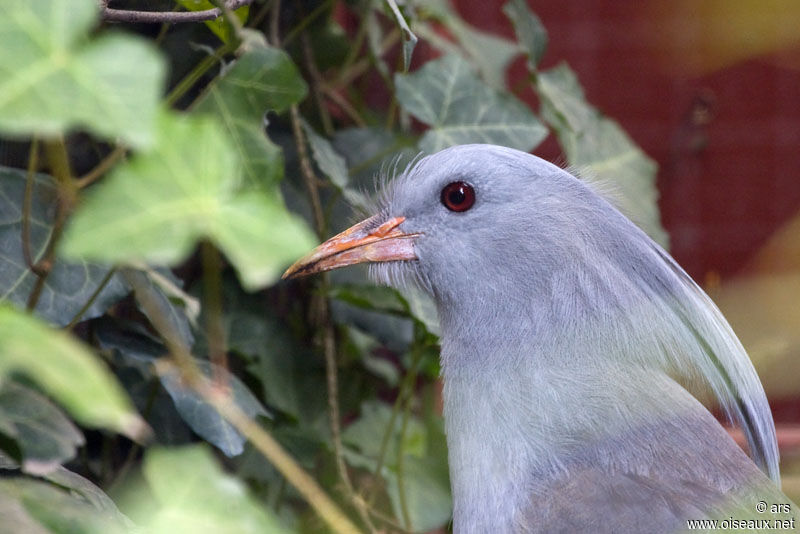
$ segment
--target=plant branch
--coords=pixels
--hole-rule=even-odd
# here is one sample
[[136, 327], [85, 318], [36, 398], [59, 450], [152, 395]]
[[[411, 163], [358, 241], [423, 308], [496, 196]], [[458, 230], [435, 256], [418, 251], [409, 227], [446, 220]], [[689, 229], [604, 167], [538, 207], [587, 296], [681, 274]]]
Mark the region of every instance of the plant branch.
[[288, 32], [284, 40], [284, 45], [288, 44], [312, 22], [328, 8], [330, 7], [334, 0], [326, 0], [321, 3], [306, 16], [293, 28]]
[[[134, 11], [115, 9], [106, 7], [107, 2], [101, 2], [102, 11], [101, 15], [103, 20], [109, 22], [144, 23], [163, 23], [170, 24], [194, 22], [209, 21], [217, 18], [223, 14], [223, 10], [219, 7], [202, 11], [178, 12], [140, 11]], [[251, 4], [253, 0], [228, 0], [224, 5], [225, 9], [234, 10]]]
[[226, 54], [234, 50], [232, 44], [226, 43], [215, 50], [213, 54], [205, 57], [170, 91], [165, 100], [166, 106], [171, 107], [212, 67]]
[[123, 146], [117, 146], [114, 150], [105, 157], [102, 161], [86, 174], [75, 180], [75, 184], [78, 189], [81, 189], [93, 183], [104, 175], [108, 170], [112, 168], [115, 163], [126, 154], [127, 148]]
[[269, 36], [270, 42], [274, 47], [281, 47], [280, 36], [280, 22], [281, 0], [275, 0], [270, 16], [269, 27], [270, 32]]
[[45, 151], [50, 169], [58, 184], [58, 201], [57, 212], [50, 238], [42, 256], [32, 269], [38, 277], [27, 301], [27, 307], [29, 311], [35, 308], [53, 265], [56, 246], [60, 238], [68, 216], [76, 202], [77, 190], [72, 175], [69, 158], [64, 140], [60, 137], [45, 142]]
[[[417, 376], [417, 368], [422, 356], [422, 350], [419, 347], [412, 352], [412, 360], [408, 370], [401, 383], [397, 398], [392, 408], [391, 414], [382, 438], [377, 459], [375, 468], [373, 472], [373, 477], [380, 477], [385, 461], [388, 448], [389, 442], [394, 432], [395, 423], [400, 411], [401, 407], [405, 406], [406, 398], [410, 403], [410, 398]], [[373, 490], [366, 502], [371, 505], [377, 496], [377, 491]]]
[[[406, 396], [398, 441], [396, 467], [397, 465], [397, 481], [399, 502], [403, 523], [406, 529], [413, 530], [407, 501], [405, 481], [404, 466], [405, 451], [403, 445], [410, 414], [412, 396], [409, 391]], [[416, 365], [414, 365], [409, 371], [409, 375], [413, 377], [409, 382], [413, 385], [416, 380]], [[416, 364], [416, 357], [414, 362]]]
[[35, 137], [32, 141], [29, 154], [22, 210], [21, 239], [24, 259], [28, 268], [38, 275], [43, 274], [38, 272], [30, 248], [30, 213], [32, 200], [33, 186], [35, 179], [35, 174], [38, 164], [39, 145], [38, 141]]
[[221, 278], [221, 259], [219, 253], [209, 241], [205, 240], [201, 243], [201, 252], [203, 272], [202, 281], [209, 356], [212, 363], [216, 364], [216, 374], [215, 379], [217, 387], [228, 388], [227, 375], [228, 363], [225, 348], [225, 335], [222, 315]]
[[298, 108], [296, 104], [290, 106], [290, 113], [292, 128], [298, 155], [302, 176], [309, 196], [314, 222], [314, 226], [319, 239], [324, 239], [326, 232], [326, 226], [318, 189], [317, 182], [309, 156], [306, 141], [302, 130], [302, 126]]
[[116, 267], [111, 267], [89, 298], [71, 320], [64, 328], [67, 330], [72, 329], [80, 320], [84, 313], [86, 313], [102, 291], [107, 285], [116, 272]]
[[215, 408], [221, 416], [233, 426], [254, 445], [299, 492], [329, 526], [336, 532], [342, 534], [356, 534], [360, 532], [310, 476], [297, 463], [269, 433], [248, 416], [235, 404], [227, 388], [223, 389], [218, 388], [201, 373], [188, 349], [172, 328], [169, 321], [155, 301], [151, 288], [143, 281], [144, 274], [126, 269], [123, 274], [133, 288], [138, 302], [147, 315], [153, 326], [163, 339], [171, 356], [171, 361], [163, 360], [157, 363], [157, 372], [163, 373], [177, 370], [184, 383]]
[[350, 102], [335, 89], [326, 85], [322, 85], [320, 88], [324, 95], [340, 107], [343, 112], [359, 127], [365, 127], [366, 123], [355, 108], [350, 103]]
[[301, 40], [304, 62], [307, 71], [311, 78], [311, 88], [314, 99], [322, 124], [325, 135], [330, 137], [334, 132], [332, 121], [329, 113], [322, 98], [321, 87], [325, 82], [316, 64], [313, 51], [310, 40], [307, 33], [303, 32], [301, 35]]

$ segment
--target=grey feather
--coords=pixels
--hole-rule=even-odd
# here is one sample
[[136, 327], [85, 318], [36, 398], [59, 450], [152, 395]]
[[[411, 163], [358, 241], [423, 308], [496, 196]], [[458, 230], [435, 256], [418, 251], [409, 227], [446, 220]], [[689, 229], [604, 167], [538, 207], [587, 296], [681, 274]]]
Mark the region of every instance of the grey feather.
[[[417, 262], [390, 262], [370, 265], [372, 277], [391, 285], [415, 284], [433, 296], [441, 318], [445, 414], [455, 506], [455, 532], [555, 531], [545, 526], [571, 516], [575, 528], [597, 531], [591, 513], [612, 513], [620, 522], [606, 531], [635, 531], [649, 508], [660, 526], [647, 531], [669, 531], [689, 516], [712, 516], [727, 502], [739, 502], [751, 487], [780, 497], [777, 447], [773, 421], [763, 388], [741, 344], [717, 308], [670, 256], [594, 190], [562, 169], [524, 152], [488, 145], [462, 145], [423, 158], [387, 185], [379, 200], [379, 217], [405, 216], [402, 231], [422, 233], [415, 243]], [[683, 386], [696, 393], [709, 386], [727, 415], [745, 431], [753, 458], [766, 476], [742, 453], [708, 411]], [[457, 179], [471, 183], [476, 191], [476, 205], [463, 213], [453, 213], [440, 204], [440, 190]]]

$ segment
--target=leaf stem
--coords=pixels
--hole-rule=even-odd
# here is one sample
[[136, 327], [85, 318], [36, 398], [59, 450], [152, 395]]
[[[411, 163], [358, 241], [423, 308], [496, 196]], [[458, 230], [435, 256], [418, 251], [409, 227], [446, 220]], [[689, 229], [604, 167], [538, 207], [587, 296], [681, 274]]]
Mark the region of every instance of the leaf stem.
[[67, 330], [72, 329], [81, 319], [81, 318], [87, 311], [110, 281], [113, 276], [117, 271], [116, 267], [112, 267], [108, 271], [95, 290], [81, 308], [64, 328]]
[[[394, 431], [395, 422], [400, 411], [401, 406], [404, 406], [406, 397], [410, 397], [412, 388], [416, 381], [418, 364], [421, 359], [422, 353], [421, 349], [417, 348], [412, 350], [412, 360], [409, 368], [401, 384], [397, 399], [395, 400], [390, 417], [383, 435], [373, 476], [377, 477], [381, 476], [381, 471], [385, 462], [386, 455], [388, 451], [388, 445]], [[367, 503], [371, 505], [378, 494], [374, 490], [367, 500]]]
[[113, 167], [116, 162], [126, 154], [127, 148], [122, 145], [118, 146], [102, 160], [94, 168], [84, 175], [75, 180], [75, 184], [78, 189], [82, 189], [93, 183], [100, 178]]
[[404, 470], [404, 461], [405, 453], [403, 444], [408, 422], [410, 415], [410, 411], [412, 395], [408, 394], [404, 403], [403, 416], [401, 420], [401, 426], [398, 438], [397, 457], [396, 463], [397, 469], [397, 475], [398, 496], [404, 527], [410, 530], [413, 530], [406, 496]]
[[213, 54], [205, 57], [172, 89], [165, 99], [165, 105], [169, 107], [173, 106], [200, 78], [224, 56], [235, 49], [229, 42], [218, 47]]
[[207, 332], [209, 357], [212, 363], [217, 364], [214, 368], [216, 374], [215, 379], [217, 387], [228, 388], [227, 377], [228, 362], [225, 347], [225, 336], [222, 312], [222, 306], [221, 259], [219, 253], [207, 239], [201, 243], [201, 252], [203, 271], [202, 278], [206, 328]]
[[308, 25], [312, 22], [328, 8], [330, 7], [334, 0], [326, 0], [321, 3], [307, 15], [294, 27], [287, 33], [283, 41], [284, 47], [290, 43], [300, 34], [305, 30]]

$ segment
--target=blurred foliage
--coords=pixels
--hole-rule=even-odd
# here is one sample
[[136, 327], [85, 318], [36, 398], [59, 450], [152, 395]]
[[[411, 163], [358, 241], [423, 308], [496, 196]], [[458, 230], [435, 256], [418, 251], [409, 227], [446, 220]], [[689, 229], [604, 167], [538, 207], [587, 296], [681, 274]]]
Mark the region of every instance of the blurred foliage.
[[[586, 102], [576, 76], [566, 65], [540, 71], [548, 35], [522, 0], [510, 0], [505, 8], [518, 34], [518, 42], [481, 32], [465, 23], [447, 2], [350, 1], [250, 2], [218, 19], [178, 24], [109, 23], [95, 0], [4, 0], [0, 6], [0, 439], [0, 532], [318, 532], [323, 531], [422, 532], [446, 529], [451, 513], [446, 446], [439, 406], [437, 318], [432, 302], [416, 290], [397, 291], [370, 285], [359, 267], [289, 284], [278, 280], [281, 271], [319, 239], [350, 224], [352, 207], [364, 211], [375, 174], [395, 172], [419, 152], [432, 152], [457, 143], [486, 142], [530, 150], [554, 132], [569, 162], [588, 176], [616, 182], [622, 207], [658, 240], [665, 241], [656, 206], [655, 167], [614, 122]], [[505, 87], [505, 69], [518, 53], [527, 54], [531, 86], [542, 107], [532, 111]], [[184, 9], [199, 12], [221, 5], [216, 0], [140, 1], [114, 1], [117, 11], [149, 9], [169, 17]]]

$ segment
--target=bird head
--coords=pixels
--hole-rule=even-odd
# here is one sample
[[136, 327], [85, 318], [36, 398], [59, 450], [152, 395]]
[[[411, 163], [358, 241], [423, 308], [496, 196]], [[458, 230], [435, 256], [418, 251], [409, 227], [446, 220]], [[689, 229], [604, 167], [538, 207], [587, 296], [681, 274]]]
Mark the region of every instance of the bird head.
[[587, 248], [597, 244], [596, 229], [589, 231], [593, 221], [607, 225], [609, 218], [595, 212], [612, 210], [582, 183], [560, 168], [532, 155], [508, 148], [490, 145], [458, 145], [421, 159], [388, 184], [379, 195], [375, 214], [327, 241], [299, 260], [286, 271], [283, 278], [292, 278], [363, 262], [371, 263], [370, 275], [378, 281], [392, 286], [417, 285], [432, 295], [443, 306], [465, 305], [474, 307], [491, 294], [531, 295], [548, 289], [541, 286], [550, 280], [548, 270], [563, 269], [564, 261], [581, 261]]

